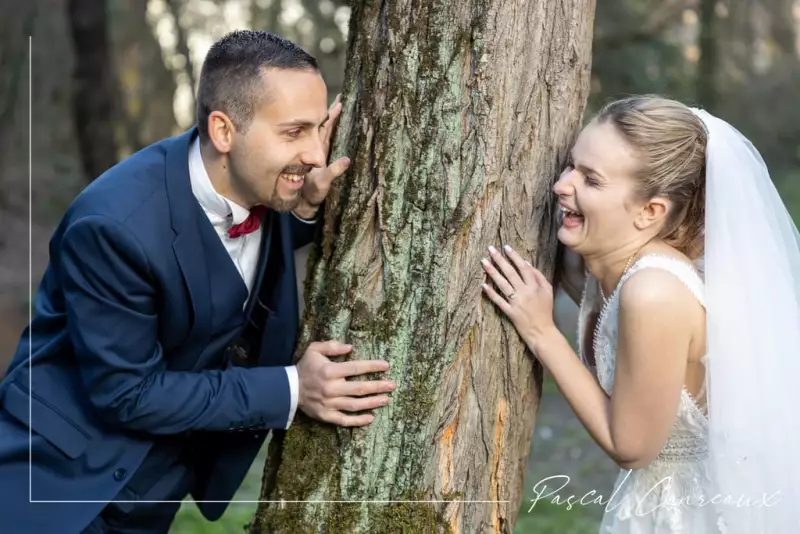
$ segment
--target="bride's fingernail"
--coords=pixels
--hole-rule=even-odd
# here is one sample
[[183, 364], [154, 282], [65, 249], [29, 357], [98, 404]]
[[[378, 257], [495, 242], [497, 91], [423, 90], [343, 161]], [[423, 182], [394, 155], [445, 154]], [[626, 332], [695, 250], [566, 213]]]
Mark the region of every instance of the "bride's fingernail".
[[507, 252], [511, 252], [512, 251], [512, 247], [509, 245], [505, 245], [504, 248]]
[[489, 246], [488, 249], [491, 254], [493, 254], [497, 252], [495, 248], [493, 246]]

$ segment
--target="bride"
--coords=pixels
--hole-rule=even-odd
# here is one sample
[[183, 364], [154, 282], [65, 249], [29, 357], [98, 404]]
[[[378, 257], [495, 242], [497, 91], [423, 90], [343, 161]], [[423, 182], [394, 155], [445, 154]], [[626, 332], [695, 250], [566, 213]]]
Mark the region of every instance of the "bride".
[[572, 148], [569, 162], [554, 188], [561, 210], [560, 241], [566, 248], [560, 285], [579, 304], [578, 357], [553, 322], [553, 289], [545, 277], [513, 250], [490, 248], [483, 265], [493, 284], [484, 284], [484, 292], [509, 318], [533, 354], [538, 357], [594, 440], [622, 468], [605, 511], [600, 532], [617, 534], [690, 533], [790, 534], [800, 531], [800, 468], [795, 459], [800, 443], [795, 410], [800, 404], [800, 236], [772, 183], [758, 151], [731, 125], [703, 111], [657, 96], [636, 96], [610, 103], [583, 129]]

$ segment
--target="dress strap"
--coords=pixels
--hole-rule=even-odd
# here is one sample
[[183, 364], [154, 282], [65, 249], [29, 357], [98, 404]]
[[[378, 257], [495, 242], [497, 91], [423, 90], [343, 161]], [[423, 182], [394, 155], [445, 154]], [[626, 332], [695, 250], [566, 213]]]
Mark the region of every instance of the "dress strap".
[[685, 261], [670, 256], [655, 254], [649, 254], [642, 257], [635, 261], [622, 278], [619, 283], [619, 287], [636, 272], [648, 268], [657, 268], [668, 271], [681, 280], [684, 284], [692, 293], [704, 308], [705, 306], [705, 300], [704, 283], [695, 266]]

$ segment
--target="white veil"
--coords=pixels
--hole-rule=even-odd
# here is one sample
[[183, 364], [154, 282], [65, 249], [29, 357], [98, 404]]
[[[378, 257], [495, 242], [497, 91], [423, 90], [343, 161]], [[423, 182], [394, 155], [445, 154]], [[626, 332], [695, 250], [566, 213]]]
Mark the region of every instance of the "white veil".
[[711, 465], [720, 496], [707, 496], [722, 512], [729, 534], [783, 534], [800, 533], [800, 357], [800, 235], [770, 178], [766, 165], [753, 145], [730, 124], [704, 111], [694, 109], [708, 130], [705, 223], [705, 265], [708, 365], [708, 396]]

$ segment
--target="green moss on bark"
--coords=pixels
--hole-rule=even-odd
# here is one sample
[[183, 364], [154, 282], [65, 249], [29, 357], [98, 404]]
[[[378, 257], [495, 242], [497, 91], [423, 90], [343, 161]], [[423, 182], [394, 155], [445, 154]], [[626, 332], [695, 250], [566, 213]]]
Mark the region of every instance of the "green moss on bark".
[[434, 504], [415, 502], [405, 502], [380, 505], [371, 512], [369, 532], [379, 534], [452, 534], [452, 530], [445, 518], [441, 517]]
[[[339, 442], [335, 428], [329, 425], [315, 424], [299, 413], [297, 419], [284, 438], [274, 491], [270, 494], [262, 495], [262, 500], [279, 501], [307, 501], [322, 488], [327, 488], [329, 496], [323, 500], [338, 500], [339, 463], [330, 460], [338, 456]], [[250, 534], [316, 532], [314, 523], [309, 520], [309, 506], [322, 506], [295, 502], [269, 504], [269, 513], [264, 515], [262, 523], [257, 522]]]

